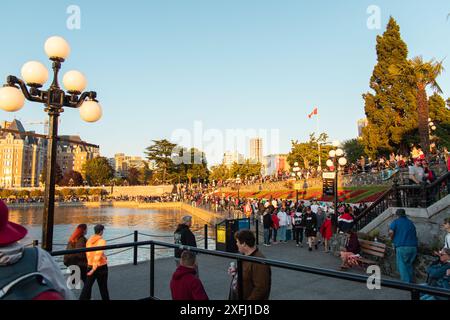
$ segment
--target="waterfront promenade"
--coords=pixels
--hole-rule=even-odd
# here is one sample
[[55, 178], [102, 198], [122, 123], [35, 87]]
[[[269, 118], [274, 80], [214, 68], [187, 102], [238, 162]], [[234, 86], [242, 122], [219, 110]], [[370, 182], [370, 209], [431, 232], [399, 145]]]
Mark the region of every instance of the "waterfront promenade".
[[[272, 268], [272, 281], [271, 300], [339, 300], [343, 299], [358, 300], [405, 300], [410, 299], [410, 293], [386, 288], [373, 291], [368, 290], [365, 284], [346, 281], [276, 268]], [[150, 288], [150, 262], [143, 262], [136, 265], [123, 265], [110, 268], [109, 277], [109, 287], [111, 299], [116, 300], [132, 300], [145, 298], [149, 296]], [[335, 270], [339, 267], [340, 260], [330, 254], [326, 254], [321, 251], [310, 252], [305, 248], [297, 248], [294, 242], [286, 244], [280, 244], [269, 247], [261, 247], [261, 251], [265, 254], [267, 258], [315, 267], [325, 268]], [[227, 299], [230, 282], [230, 278], [227, 273], [228, 266], [231, 260], [210, 256], [201, 255], [198, 257], [200, 277], [210, 298], [214, 300], [220, 300]], [[164, 258], [155, 261], [155, 296], [166, 301], [171, 299], [169, 284], [171, 276], [175, 269], [175, 261], [171, 258]], [[100, 299], [97, 284], [93, 290], [93, 299]], [[353, 270], [352, 272], [362, 273], [362, 271]], [[76, 291], [77, 297], [80, 292]]]

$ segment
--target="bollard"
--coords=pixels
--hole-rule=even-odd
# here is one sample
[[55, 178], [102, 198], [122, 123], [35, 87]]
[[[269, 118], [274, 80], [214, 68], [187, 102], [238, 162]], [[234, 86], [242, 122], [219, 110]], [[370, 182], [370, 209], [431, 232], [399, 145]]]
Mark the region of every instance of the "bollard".
[[256, 245], [259, 245], [259, 220], [257, 220], [255, 221], [256, 225], [255, 227], [256, 229]]
[[208, 250], [208, 226], [209, 225], [205, 224], [204, 229], [204, 237], [205, 245], [204, 243], [205, 250]]
[[[138, 263], [138, 247], [136, 244], [134, 247], [133, 260], [133, 264], [136, 266]], [[138, 241], [138, 231], [136, 231], [138, 230], [134, 231], [134, 242], [137, 243]]]
[[155, 295], [155, 246], [152, 242], [151, 246], [150, 261], [150, 297], [151, 299], [155, 298], [154, 293]]
[[32, 245], [34, 247], [38, 247], [39, 245], [39, 241], [37, 240], [33, 240]]

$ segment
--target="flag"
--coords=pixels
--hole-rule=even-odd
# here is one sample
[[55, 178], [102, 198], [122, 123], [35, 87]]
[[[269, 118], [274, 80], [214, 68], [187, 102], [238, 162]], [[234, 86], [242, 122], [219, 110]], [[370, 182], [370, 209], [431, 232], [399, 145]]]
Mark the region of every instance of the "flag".
[[314, 115], [318, 115], [318, 108], [316, 107], [310, 115], [309, 113], [308, 117], [311, 119]]

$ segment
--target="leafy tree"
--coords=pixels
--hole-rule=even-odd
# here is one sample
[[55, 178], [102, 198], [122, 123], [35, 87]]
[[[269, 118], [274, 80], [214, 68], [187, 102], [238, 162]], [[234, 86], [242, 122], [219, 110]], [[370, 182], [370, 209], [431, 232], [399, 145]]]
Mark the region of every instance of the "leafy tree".
[[[438, 145], [443, 146], [450, 148], [450, 112], [446, 105], [446, 102], [439, 94], [435, 93], [429, 98], [429, 105], [430, 117], [434, 123], [437, 129], [434, 133], [437, 139]], [[447, 102], [450, 102], [450, 98]]]
[[191, 184], [193, 179], [204, 180], [208, 179], [209, 175], [209, 171], [207, 167], [207, 162], [205, 153], [195, 148], [188, 149], [186, 148], [177, 147], [173, 158], [174, 162], [174, 169], [171, 176], [173, 180], [187, 181]]
[[18, 190], [17, 197], [22, 198], [28, 198], [30, 195], [30, 191], [24, 190], [20, 190], [19, 192]]
[[139, 177], [140, 173], [138, 169], [134, 167], [132, 167], [128, 169], [126, 180], [128, 181], [129, 185], [133, 186], [135, 185], [139, 185]]
[[177, 145], [172, 143], [165, 139], [163, 140], [153, 140], [153, 145], [146, 148], [146, 153], [148, 161], [154, 161], [156, 165], [156, 174], [160, 176], [163, 183], [166, 183], [167, 174], [174, 169], [174, 164], [172, 160], [172, 156]]
[[219, 181], [224, 181], [230, 178], [230, 171], [226, 165], [222, 164], [221, 165], [215, 166], [214, 165], [211, 169], [210, 177], [208, 177], [212, 180]]
[[233, 164], [229, 170], [229, 177], [233, 179], [235, 179], [239, 174], [241, 178], [248, 178], [258, 176], [262, 175], [261, 174], [262, 164], [260, 163], [253, 163], [249, 160], [246, 160], [243, 164], [235, 163], [237, 162], [233, 163]]
[[107, 158], [101, 157], [96, 157], [96, 158], [85, 161], [87, 162], [83, 166], [83, 171], [87, 181], [89, 185], [94, 186], [102, 185], [106, 185], [110, 183], [110, 181], [114, 176], [114, 169], [110, 165]]
[[347, 159], [350, 163], [354, 163], [363, 156], [365, 155], [364, 150], [364, 145], [363, 145], [361, 140], [359, 139], [350, 139], [352, 140], [348, 140], [343, 143], [343, 148], [346, 154]]
[[71, 197], [75, 195], [76, 194], [75, 190], [66, 188], [62, 189], [61, 192], [62, 196], [66, 199]]
[[83, 184], [83, 179], [82, 174], [76, 171], [70, 171], [66, 173], [60, 182], [59, 185], [64, 186], [82, 186]]
[[377, 45], [376, 47], [378, 62], [374, 69], [370, 82], [370, 87], [375, 93], [367, 93], [363, 95], [365, 102], [365, 111], [368, 121], [368, 126], [363, 129], [363, 142], [366, 154], [373, 158], [380, 154], [387, 154], [392, 151], [400, 151], [404, 154], [409, 151], [409, 145], [404, 141], [405, 136], [417, 127], [417, 121], [418, 117], [416, 105], [416, 91], [414, 87], [411, 83], [404, 81], [390, 72], [390, 68], [394, 65], [400, 68], [406, 68], [409, 64], [407, 59], [408, 53], [408, 49], [406, 44], [402, 39], [400, 33], [400, 28], [394, 18], [391, 17], [384, 34], [377, 37]]
[[317, 139], [313, 132], [310, 137], [308, 142], [301, 143], [297, 141], [292, 141], [292, 147], [291, 151], [288, 156], [288, 161], [291, 167], [294, 167], [295, 162], [299, 162], [300, 167], [308, 169], [312, 167], [317, 168], [319, 165], [319, 152], [318, 143], [322, 144], [320, 150], [321, 158], [321, 167], [323, 168], [326, 163], [331, 146], [324, 144], [328, 139], [328, 135], [326, 133], [322, 133]]
[[30, 194], [31, 197], [36, 198], [42, 197], [44, 196], [44, 192], [42, 190], [38, 189], [35, 189], [31, 191]]
[[[56, 163], [56, 171], [55, 184], [59, 185], [63, 177], [62, 171], [58, 163]], [[47, 162], [45, 159], [44, 163], [43, 168], [40, 175], [40, 182], [44, 185], [45, 185], [47, 172]]]
[[148, 184], [150, 180], [152, 175], [152, 171], [149, 168], [148, 164], [146, 163], [145, 162], [144, 166], [139, 169], [139, 174], [138, 181], [139, 179], [139, 184], [143, 185], [147, 185]]
[[425, 154], [430, 153], [429, 128], [428, 120], [429, 118], [429, 106], [426, 89], [430, 86], [435, 92], [442, 93], [442, 91], [437, 82], [437, 78], [444, 70], [442, 62], [437, 62], [433, 60], [425, 62], [422, 57], [415, 57], [407, 64], [395, 65], [391, 65], [389, 70], [391, 74], [398, 77], [403, 82], [415, 87], [417, 105], [418, 125], [421, 145]]

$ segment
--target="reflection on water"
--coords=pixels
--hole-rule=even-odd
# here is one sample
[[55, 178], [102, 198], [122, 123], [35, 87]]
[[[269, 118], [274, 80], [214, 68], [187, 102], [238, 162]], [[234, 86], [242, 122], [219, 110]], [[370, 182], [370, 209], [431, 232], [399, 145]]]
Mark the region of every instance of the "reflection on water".
[[[136, 230], [141, 233], [151, 235], [152, 237], [139, 235], [139, 241], [154, 240], [173, 243], [173, 233], [181, 219], [186, 213], [181, 210], [153, 210], [145, 209], [105, 207], [99, 208], [69, 207], [56, 207], [55, 212], [54, 241], [54, 250], [61, 250], [65, 248], [68, 239], [78, 224], [84, 223], [88, 225], [88, 237], [94, 233], [93, 228], [96, 224], [105, 224], [104, 239], [109, 240], [106, 244], [114, 244], [134, 241], [132, 235], [118, 240], [110, 240], [115, 238], [125, 236], [132, 233]], [[34, 240], [42, 240], [42, 208], [25, 208], [23, 209], [10, 209], [10, 221], [20, 224], [27, 228], [29, 233], [23, 243], [30, 243]], [[213, 225], [209, 222], [199, 219], [194, 216], [192, 229], [196, 236], [199, 248], [204, 246], [204, 225], [209, 223], [209, 239], [208, 244], [209, 248], [215, 248], [215, 242], [211, 239], [216, 236]], [[124, 249], [108, 251], [110, 265], [124, 264], [132, 262], [133, 251], [131, 250], [121, 253]], [[149, 248], [139, 248], [138, 261], [148, 260], [150, 255]], [[157, 257], [168, 257], [173, 255], [173, 249], [157, 249], [156, 253]], [[62, 257], [58, 257], [58, 261], [62, 261]]]

